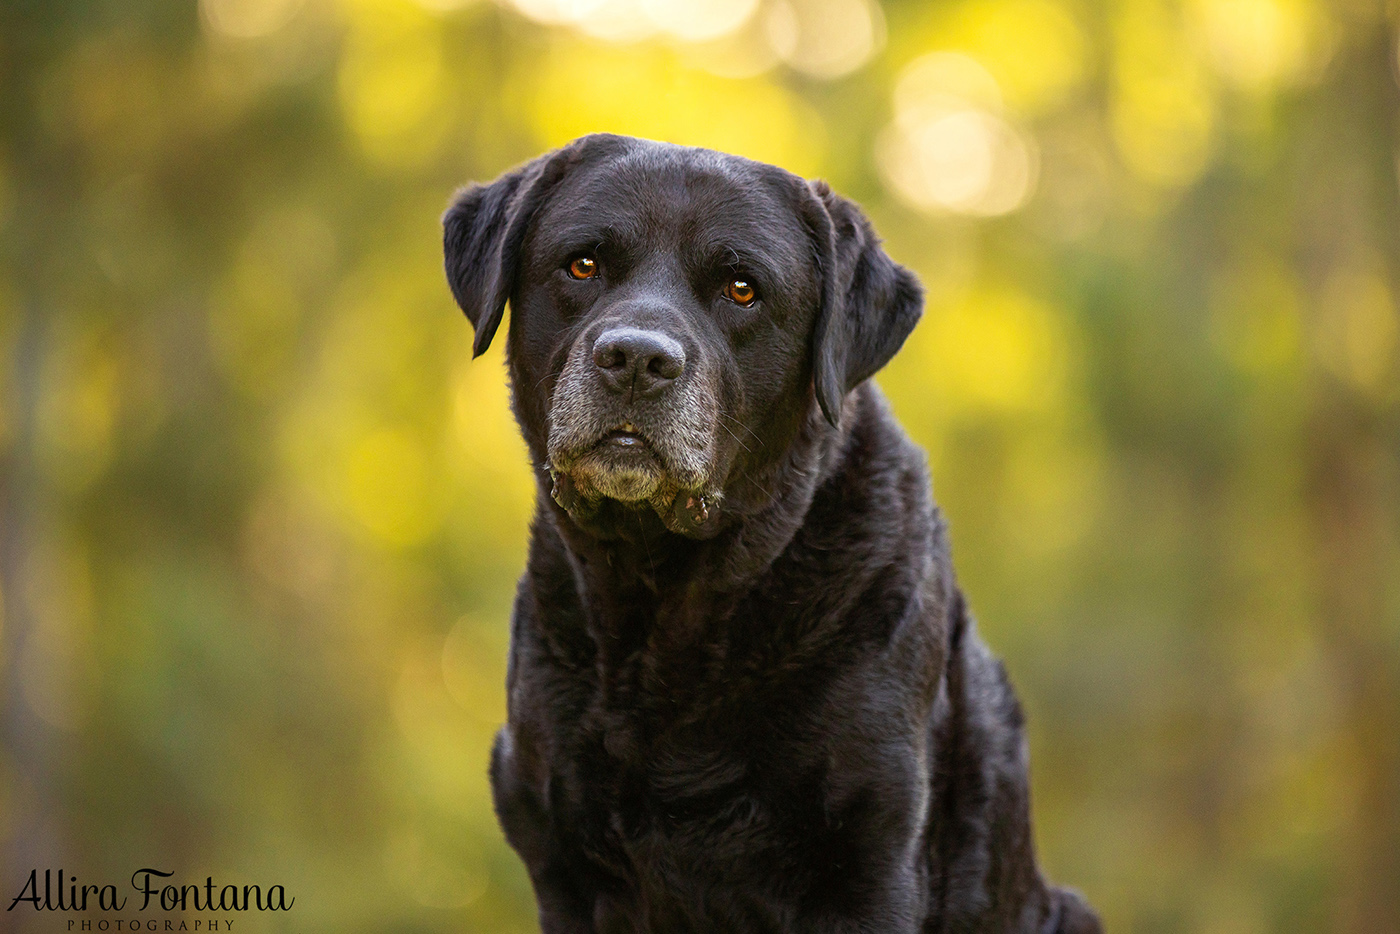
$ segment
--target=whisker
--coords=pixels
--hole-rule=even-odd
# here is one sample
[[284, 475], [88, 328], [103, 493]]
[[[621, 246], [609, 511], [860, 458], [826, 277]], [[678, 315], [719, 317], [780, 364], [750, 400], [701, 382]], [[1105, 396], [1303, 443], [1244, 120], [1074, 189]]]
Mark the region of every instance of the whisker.
[[762, 446], [764, 445], [763, 439], [759, 436], [751, 429], [746, 425], [736, 418], [720, 410], [720, 416], [728, 419], [745, 431], [752, 437]]
[[752, 454], [752, 451], [726, 426], [721, 421], [718, 425], [722, 428], [735, 440], [737, 444], [747, 452]]
[[749, 472], [746, 470], [741, 472], [740, 476], [752, 484], [771, 499], [776, 499], [776, 495], [770, 490], [753, 478]]

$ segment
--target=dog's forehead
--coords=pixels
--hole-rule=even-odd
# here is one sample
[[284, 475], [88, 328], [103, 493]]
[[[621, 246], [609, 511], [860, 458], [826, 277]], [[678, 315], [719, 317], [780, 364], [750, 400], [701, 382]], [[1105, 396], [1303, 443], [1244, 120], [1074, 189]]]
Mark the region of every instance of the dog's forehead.
[[765, 254], [777, 262], [797, 265], [810, 253], [809, 236], [798, 211], [795, 193], [804, 182], [777, 168], [714, 151], [650, 143], [598, 161], [585, 161], [567, 173], [542, 209], [536, 229], [546, 248], [553, 244], [566, 249], [589, 237], [658, 246], [669, 244], [733, 246]]

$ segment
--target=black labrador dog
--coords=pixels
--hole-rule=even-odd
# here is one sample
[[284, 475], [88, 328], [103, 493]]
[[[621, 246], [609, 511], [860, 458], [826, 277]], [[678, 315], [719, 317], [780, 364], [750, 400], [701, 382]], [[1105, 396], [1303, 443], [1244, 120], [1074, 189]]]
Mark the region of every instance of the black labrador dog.
[[863, 213], [824, 185], [731, 154], [595, 134], [458, 194], [444, 218], [446, 270], [453, 294], [475, 327], [475, 354], [485, 351], [511, 303], [506, 349], [514, 409], [537, 471], [539, 495], [528, 561], [514, 606], [506, 725], [497, 736], [491, 769], [496, 808], [507, 838], [529, 868], [546, 934], [730, 932], [1099, 932], [1099, 920], [1078, 895], [1045, 883], [1033, 857], [1023, 716], [1001, 666], [981, 643], [955, 580], [922, 453], [907, 439], [869, 378], [892, 357], [920, 318], [923, 294], [913, 275], [887, 258]]

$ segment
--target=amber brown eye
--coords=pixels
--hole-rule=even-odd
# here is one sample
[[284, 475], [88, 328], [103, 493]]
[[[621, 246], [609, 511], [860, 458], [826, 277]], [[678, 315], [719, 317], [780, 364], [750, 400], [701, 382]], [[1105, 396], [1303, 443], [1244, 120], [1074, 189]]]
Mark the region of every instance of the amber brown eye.
[[568, 267], [568, 272], [572, 278], [581, 280], [596, 277], [598, 270], [597, 263], [593, 258], [586, 256], [580, 256], [571, 261]]
[[737, 278], [728, 283], [724, 291], [725, 297], [737, 304], [744, 307], [751, 307], [757, 299], [757, 292], [753, 285], [745, 279]]

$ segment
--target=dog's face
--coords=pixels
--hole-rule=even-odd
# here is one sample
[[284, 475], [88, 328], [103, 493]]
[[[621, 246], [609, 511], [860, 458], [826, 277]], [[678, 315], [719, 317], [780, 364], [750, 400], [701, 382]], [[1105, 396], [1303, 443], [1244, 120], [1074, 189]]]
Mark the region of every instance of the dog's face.
[[778, 174], [761, 166], [692, 150], [644, 149], [627, 157], [581, 166], [564, 177], [542, 207], [523, 246], [511, 338], [514, 386], [550, 389], [518, 400], [523, 422], [547, 425], [545, 448], [549, 466], [570, 482], [581, 505], [606, 500], [643, 505], [682, 525], [705, 526], [742, 454], [746, 470], [765, 454], [766, 440], [790, 437], [806, 411], [809, 337], [820, 294], [811, 241]]
[[513, 309], [508, 344], [515, 411], [532, 454], [551, 475], [553, 497], [579, 522], [602, 532], [640, 511], [655, 513], [670, 531], [698, 538], [716, 533], [730, 493], [779, 461], [804, 423], [820, 409], [835, 425], [844, 393], [890, 358], [918, 319], [920, 291], [910, 275], [887, 259], [857, 209], [828, 191], [774, 167], [714, 152], [609, 136], [586, 137], [493, 182], [463, 192], [444, 218], [447, 271], [456, 296], [477, 329], [476, 353], [484, 351], [499, 323], [507, 296]]

